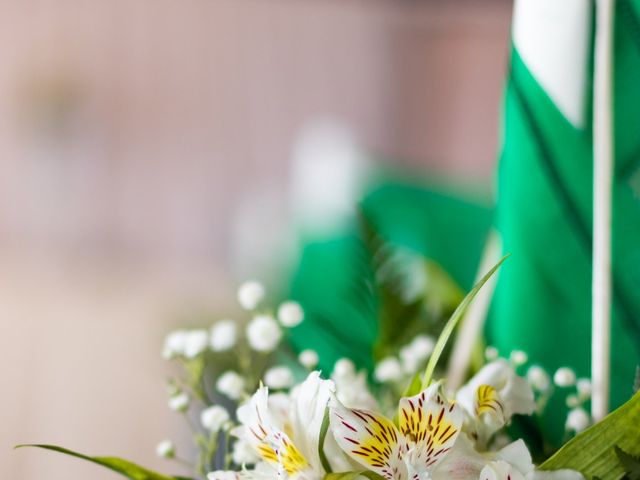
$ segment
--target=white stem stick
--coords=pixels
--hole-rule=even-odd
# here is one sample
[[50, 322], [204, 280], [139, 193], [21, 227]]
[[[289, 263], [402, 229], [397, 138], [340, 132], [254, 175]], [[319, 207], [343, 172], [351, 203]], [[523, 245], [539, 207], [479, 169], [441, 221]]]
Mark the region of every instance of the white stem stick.
[[601, 420], [608, 412], [609, 404], [610, 376], [611, 290], [611, 229], [612, 195], [613, 152], [612, 129], [612, 58], [613, 0], [597, 0], [596, 5], [595, 59], [593, 141], [594, 170], [593, 223], [592, 305], [592, 361], [591, 365], [593, 386], [592, 401], [592, 415], [595, 421]]

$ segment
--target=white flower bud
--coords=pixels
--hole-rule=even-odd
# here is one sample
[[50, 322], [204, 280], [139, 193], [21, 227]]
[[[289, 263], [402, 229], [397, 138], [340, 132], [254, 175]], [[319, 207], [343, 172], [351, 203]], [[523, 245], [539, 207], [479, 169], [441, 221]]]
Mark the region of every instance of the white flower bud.
[[312, 369], [318, 365], [319, 359], [317, 352], [311, 349], [307, 349], [300, 352], [298, 357], [299, 363], [308, 369]]
[[206, 350], [209, 340], [207, 331], [198, 329], [200, 330], [187, 331], [185, 335], [184, 356], [190, 359], [194, 358], [202, 353]]
[[491, 346], [487, 346], [484, 353], [487, 361], [492, 361], [498, 358], [499, 354], [498, 350], [495, 347]]
[[352, 375], [355, 375], [356, 371], [355, 369], [355, 365], [350, 359], [346, 358], [341, 358], [335, 363], [333, 372], [332, 376], [340, 378], [340, 377], [344, 377]]
[[251, 445], [247, 442], [243, 440], [239, 439], [234, 444], [232, 453], [232, 457], [233, 461], [236, 465], [241, 466], [249, 464], [249, 465], [257, 463], [260, 459], [256, 453]]
[[377, 364], [374, 371], [374, 376], [376, 380], [383, 383], [397, 381], [401, 379], [403, 374], [402, 365], [398, 359], [390, 356], [385, 358], [379, 362]]
[[282, 332], [278, 324], [271, 316], [262, 315], [256, 317], [248, 324], [246, 332], [249, 344], [254, 350], [262, 352], [269, 352], [274, 350], [277, 346], [282, 336]]
[[265, 384], [269, 387], [275, 389], [281, 389], [289, 387], [293, 384], [294, 381], [293, 374], [289, 368], [284, 366], [277, 366], [269, 369], [265, 372], [264, 379]]
[[592, 388], [591, 380], [586, 378], [579, 378], [576, 383], [576, 388], [578, 393], [580, 397], [586, 399], [590, 398], [591, 394]]
[[182, 330], [177, 330], [172, 332], [171, 332], [165, 337], [163, 349], [162, 354], [163, 358], [167, 359], [172, 359], [176, 357], [184, 354], [186, 335], [186, 331]]
[[235, 322], [231, 320], [222, 320], [211, 327], [210, 336], [210, 346], [213, 351], [220, 352], [231, 349], [236, 344], [237, 332], [237, 328]]
[[265, 290], [263, 285], [256, 281], [247, 281], [240, 286], [237, 294], [239, 303], [244, 309], [249, 310], [255, 309], [265, 296]]
[[580, 408], [573, 408], [569, 413], [566, 421], [565, 428], [569, 431], [579, 433], [586, 429], [590, 424], [590, 416], [584, 409]]
[[416, 357], [422, 361], [427, 359], [431, 354], [435, 346], [435, 340], [431, 336], [425, 335], [417, 335], [410, 344], [410, 347], [414, 353]]
[[516, 366], [520, 366], [525, 364], [528, 360], [528, 356], [524, 351], [520, 350], [515, 350], [511, 352], [510, 357], [511, 362]]
[[574, 408], [579, 406], [580, 405], [580, 401], [576, 395], [568, 395], [566, 399], [566, 405], [570, 408]]
[[218, 432], [230, 418], [228, 411], [223, 407], [218, 405], [214, 405], [202, 411], [200, 418], [202, 426], [213, 433]]
[[304, 317], [304, 313], [301, 307], [297, 302], [291, 301], [286, 301], [279, 306], [277, 315], [278, 319], [282, 325], [289, 328], [294, 327], [300, 324]]
[[233, 371], [227, 371], [218, 378], [216, 385], [217, 390], [230, 398], [230, 399], [235, 400], [239, 399], [244, 391], [245, 385], [245, 380], [237, 373]]
[[156, 453], [158, 457], [165, 458], [173, 458], [175, 455], [175, 446], [171, 440], [166, 439], [160, 442], [156, 447]]
[[532, 365], [528, 370], [526, 376], [527, 380], [532, 387], [539, 391], [545, 391], [549, 388], [551, 383], [550, 378], [546, 371], [541, 367], [537, 365]]
[[178, 394], [171, 397], [168, 402], [169, 408], [175, 411], [181, 412], [185, 412], [189, 407], [190, 399], [186, 393], [183, 392]]
[[576, 380], [576, 376], [574, 371], [567, 367], [562, 367], [557, 370], [554, 375], [554, 383], [559, 387], [569, 387], [575, 384]]

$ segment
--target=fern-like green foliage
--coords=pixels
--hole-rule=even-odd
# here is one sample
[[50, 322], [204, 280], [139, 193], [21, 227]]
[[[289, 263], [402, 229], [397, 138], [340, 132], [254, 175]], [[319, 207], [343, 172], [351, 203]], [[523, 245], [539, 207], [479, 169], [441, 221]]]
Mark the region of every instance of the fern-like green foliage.
[[395, 351], [402, 345], [420, 333], [427, 333], [435, 336], [441, 331], [450, 315], [463, 298], [462, 290], [444, 270], [434, 262], [414, 251], [392, 244], [382, 237], [363, 212], [359, 214], [360, 232], [365, 248], [365, 253], [368, 269], [371, 273], [371, 284], [367, 286], [378, 315], [379, 335], [374, 350], [374, 356], [379, 359]]

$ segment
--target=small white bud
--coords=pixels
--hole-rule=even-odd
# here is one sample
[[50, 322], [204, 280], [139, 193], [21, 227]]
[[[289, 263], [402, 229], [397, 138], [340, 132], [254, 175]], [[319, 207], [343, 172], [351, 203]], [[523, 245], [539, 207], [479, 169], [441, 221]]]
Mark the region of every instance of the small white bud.
[[435, 340], [431, 336], [425, 335], [417, 335], [410, 344], [410, 347], [416, 357], [422, 361], [427, 359], [431, 354], [435, 346]]
[[278, 319], [283, 326], [290, 328], [294, 327], [300, 324], [304, 317], [304, 313], [301, 307], [297, 302], [291, 301], [286, 301], [279, 306], [277, 315]]
[[579, 378], [576, 383], [576, 387], [578, 394], [581, 398], [587, 399], [591, 397], [592, 385], [591, 380], [586, 378]]
[[202, 426], [213, 433], [218, 432], [230, 418], [228, 411], [223, 407], [218, 405], [214, 405], [202, 411], [200, 418]]
[[166, 439], [160, 442], [156, 447], [156, 453], [158, 457], [165, 458], [169, 459], [175, 457], [175, 446], [171, 440]]
[[484, 353], [485, 355], [486, 360], [491, 361], [495, 360], [498, 358], [499, 354], [498, 350], [495, 347], [491, 346], [487, 346]]
[[527, 370], [526, 378], [530, 385], [535, 389], [539, 391], [545, 391], [551, 386], [550, 378], [547, 372], [541, 367], [537, 365], [533, 365]]
[[390, 356], [385, 358], [379, 362], [377, 364], [374, 371], [374, 378], [381, 383], [397, 381], [401, 379], [403, 374], [402, 365], [398, 359]]
[[336, 377], [345, 377], [355, 375], [356, 371], [355, 369], [355, 365], [350, 359], [346, 358], [341, 358], [335, 363], [332, 375]]
[[165, 338], [162, 354], [163, 358], [168, 360], [184, 354], [185, 343], [186, 337], [186, 331], [182, 330], [171, 331]]
[[206, 349], [209, 341], [208, 332], [200, 329], [186, 332], [185, 336], [184, 355], [187, 358], [192, 359], [204, 352]]
[[308, 369], [312, 369], [318, 365], [319, 359], [317, 352], [311, 349], [307, 349], [300, 352], [298, 357], [299, 363]]
[[227, 371], [218, 378], [216, 385], [217, 390], [230, 398], [230, 399], [235, 400], [239, 399], [244, 391], [245, 385], [245, 380], [237, 373], [233, 371]]
[[183, 392], [178, 394], [171, 397], [168, 402], [169, 408], [175, 411], [184, 412], [188, 409], [190, 401], [189, 396]]
[[579, 406], [580, 405], [580, 401], [576, 395], [568, 395], [566, 399], [566, 405], [570, 408], [574, 408]]
[[239, 303], [244, 309], [249, 310], [255, 309], [265, 296], [265, 291], [264, 287], [260, 282], [254, 281], [247, 281], [240, 286], [237, 294]]
[[566, 430], [575, 432], [579, 433], [586, 429], [590, 424], [590, 416], [584, 409], [580, 408], [574, 408], [568, 414], [565, 426]]
[[239, 439], [235, 441], [233, 446], [232, 457], [234, 463], [239, 466], [245, 465], [249, 465], [257, 463], [260, 459], [255, 452], [252, 446], [247, 442], [243, 440]]
[[236, 344], [237, 334], [237, 328], [235, 322], [231, 320], [222, 320], [211, 327], [210, 336], [210, 346], [213, 351], [217, 352], [221, 352], [229, 350]]
[[557, 370], [554, 375], [554, 383], [559, 387], [569, 387], [575, 384], [576, 380], [576, 376], [574, 371], [567, 367], [562, 367]]
[[520, 350], [515, 350], [511, 352], [510, 357], [511, 362], [516, 366], [520, 366], [525, 364], [528, 360], [528, 356], [524, 351]]
[[254, 350], [262, 352], [269, 352], [274, 350], [277, 346], [282, 336], [282, 332], [276, 321], [271, 316], [261, 315], [252, 319], [248, 325], [246, 330], [248, 343]]
[[293, 384], [294, 381], [293, 374], [289, 368], [284, 366], [276, 366], [269, 369], [265, 372], [264, 379], [265, 384], [269, 387], [275, 389], [281, 389], [289, 387]]

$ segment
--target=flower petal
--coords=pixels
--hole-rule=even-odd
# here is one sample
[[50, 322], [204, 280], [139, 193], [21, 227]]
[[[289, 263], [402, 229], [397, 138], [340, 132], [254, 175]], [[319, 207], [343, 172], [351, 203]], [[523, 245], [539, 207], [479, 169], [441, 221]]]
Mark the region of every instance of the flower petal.
[[334, 398], [330, 410], [331, 429], [339, 446], [352, 458], [369, 469], [381, 475], [389, 480], [405, 480], [407, 476], [407, 470], [401, 456], [406, 447], [394, 424], [385, 417], [366, 410], [347, 409]]
[[407, 440], [407, 443], [416, 445], [411, 450], [407, 460], [418, 472], [434, 467], [446, 454], [452, 447], [458, 437], [463, 421], [463, 414], [459, 407], [453, 403], [449, 403], [439, 391], [440, 386], [435, 384], [413, 397], [400, 399], [399, 408], [399, 418], [400, 430]]

